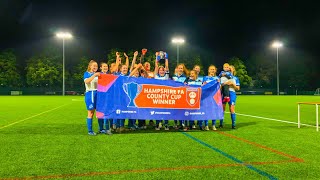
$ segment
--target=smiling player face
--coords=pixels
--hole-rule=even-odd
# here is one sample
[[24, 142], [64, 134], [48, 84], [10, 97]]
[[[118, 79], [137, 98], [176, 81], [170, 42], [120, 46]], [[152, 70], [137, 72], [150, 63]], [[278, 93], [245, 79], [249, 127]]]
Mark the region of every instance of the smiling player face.
[[164, 76], [165, 75], [165, 71], [164, 67], [160, 67], [159, 70], [159, 74], [160, 76]]
[[146, 62], [144, 65], [144, 67], [146, 71], [150, 71], [150, 63]]
[[194, 70], [190, 72], [190, 79], [195, 80], [196, 80], [196, 70], [195, 72]]
[[128, 71], [128, 67], [126, 65], [122, 65], [121, 70], [121, 74], [125, 75], [125, 73], [126, 75]]
[[103, 73], [109, 72], [108, 71], [108, 65], [105, 63], [103, 63], [100, 68]]
[[216, 73], [216, 67], [212, 66], [210, 66], [208, 70], [208, 72], [210, 76], [214, 76]]
[[91, 72], [96, 72], [98, 69], [98, 64], [95, 62], [90, 65]]
[[183, 74], [183, 67], [184, 66], [180, 65], [177, 67], [177, 71], [179, 75]]
[[201, 69], [200, 68], [199, 66], [195, 66], [193, 70], [195, 70], [197, 74], [199, 74]]

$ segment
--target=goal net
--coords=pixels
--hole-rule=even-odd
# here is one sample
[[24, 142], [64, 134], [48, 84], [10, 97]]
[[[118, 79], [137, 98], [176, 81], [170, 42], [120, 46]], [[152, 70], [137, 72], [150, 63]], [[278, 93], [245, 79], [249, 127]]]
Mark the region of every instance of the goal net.
[[320, 95], [320, 88], [317, 88], [314, 94], [315, 95]]

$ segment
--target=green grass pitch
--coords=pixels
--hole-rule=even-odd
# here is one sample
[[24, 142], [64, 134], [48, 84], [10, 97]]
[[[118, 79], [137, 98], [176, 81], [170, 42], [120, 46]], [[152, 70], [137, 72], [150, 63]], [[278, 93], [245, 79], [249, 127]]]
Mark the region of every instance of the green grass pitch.
[[[301, 105], [301, 122], [313, 126], [303, 126], [298, 130], [297, 125], [297, 102], [320, 102], [320, 96], [238, 96], [236, 110], [237, 114], [237, 130], [231, 130], [230, 114], [225, 113], [225, 127], [217, 132], [209, 131], [195, 131], [182, 132], [171, 130], [167, 132], [163, 130], [157, 131], [151, 129], [120, 133], [122, 134], [87, 136], [85, 120], [87, 113], [82, 96], [0, 96], [0, 179], [15, 179], [19, 178], [44, 179], [176, 179], [320, 179], [320, 157], [319, 153], [320, 145], [320, 133], [315, 130], [315, 105]], [[98, 126], [95, 118], [93, 126], [96, 132]]]

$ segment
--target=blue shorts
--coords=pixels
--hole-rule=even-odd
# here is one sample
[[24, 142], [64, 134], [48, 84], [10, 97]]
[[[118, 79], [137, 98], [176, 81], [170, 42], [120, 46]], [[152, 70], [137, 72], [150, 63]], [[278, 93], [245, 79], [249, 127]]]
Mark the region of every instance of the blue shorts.
[[[230, 102], [228, 102], [230, 106], [231, 105], [236, 105], [236, 100], [237, 96], [236, 98], [236, 93], [232, 91], [228, 92], [230, 93]], [[226, 102], [223, 102], [223, 104], [226, 104]], [[224, 98], [223, 96], [222, 99]]]
[[87, 110], [92, 110], [96, 109], [97, 93], [97, 91], [89, 91], [85, 93], [85, 101]]

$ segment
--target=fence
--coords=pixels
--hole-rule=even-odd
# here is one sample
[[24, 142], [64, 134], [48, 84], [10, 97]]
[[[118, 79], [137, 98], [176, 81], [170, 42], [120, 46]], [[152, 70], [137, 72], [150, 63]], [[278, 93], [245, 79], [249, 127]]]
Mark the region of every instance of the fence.
[[[0, 95], [62, 95], [62, 91], [60, 87], [59, 89], [57, 88], [0, 88]], [[73, 89], [69, 89], [67, 88], [65, 92], [66, 95], [80, 95], [84, 94], [85, 90], [84, 88]]]
[[[59, 95], [63, 94], [61, 88], [30, 88], [25, 88], [27, 87], [21, 88], [9, 88], [1, 87], [0, 90], [0, 95]], [[237, 92], [238, 95], [276, 95], [277, 93], [275, 89], [248, 89], [242, 88], [241, 91]], [[315, 91], [315, 90], [311, 91], [303, 90], [291, 89], [281, 90], [280, 93], [282, 95], [314, 95]], [[80, 95], [84, 94], [85, 90], [84, 88], [66, 88], [66, 90], [65, 94], [68, 95]]]
[[[242, 88], [241, 91], [237, 92], [237, 94], [248, 95], [277, 95], [277, 93], [276, 89], [248, 89]], [[307, 90], [289, 89], [284, 89], [286, 90], [280, 90], [279, 94], [282, 95], [314, 95], [315, 91], [314, 89], [313, 91], [311, 90], [309, 91]]]

